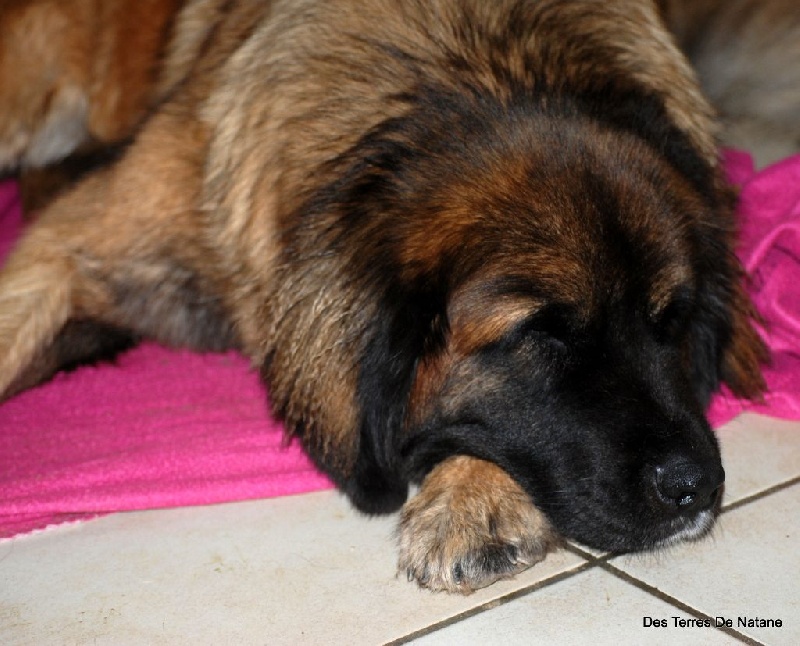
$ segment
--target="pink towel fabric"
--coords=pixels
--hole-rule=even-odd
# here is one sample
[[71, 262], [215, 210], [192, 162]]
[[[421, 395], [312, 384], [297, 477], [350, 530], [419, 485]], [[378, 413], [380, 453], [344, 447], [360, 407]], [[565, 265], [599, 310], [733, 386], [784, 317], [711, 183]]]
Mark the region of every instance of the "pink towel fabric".
[[[246, 360], [235, 353], [201, 354], [167, 349], [147, 342], [121, 356], [115, 364], [83, 368], [68, 374], [60, 374], [52, 381], [0, 405], [0, 538], [60, 523], [82, 519], [110, 512], [205, 504], [288, 495], [333, 487], [332, 483], [314, 467], [296, 442], [286, 444], [282, 425], [270, 416], [266, 393]], [[20, 207], [14, 184], [0, 184], [0, 253], [8, 250], [21, 229]]]
[[[331, 482], [314, 468], [296, 443], [285, 444], [281, 425], [270, 417], [265, 390], [245, 360], [234, 353], [202, 355], [145, 344], [121, 356], [116, 364], [82, 368], [22, 394], [0, 406], [0, 538], [51, 525], [118, 511], [205, 504], [294, 494], [332, 487]], [[765, 337], [773, 350], [773, 364], [765, 371], [770, 390], [764, 404], [754, 405], [722, 393], [713, 401], [709, 415], [716, 426], [749, 409], [780, 417], [800, 419], [800, 155], [756, 173], [748, 154], [729, 152], [726, 161], [732, 180], [742, 187], [742, 258], [753, 277], [752, 294], [766, 321]], [[13, 183], [0, 184], [0, 259], [21, 231], [19, 201]]]
[[786, 419], [800, 419], [800, 155], [795, 155], [756, 173], [750, 155], [737, 151], [727, 151], [725, 161], [730, 180], [741, 188], [739, 213], [741, 231], [738, 253], [751, 278], [749, 291], [764, 320], [763, 336], [771, 350], [771, 364], [764, 371], [769, 390], [762, 404], [738, 400], [725, 390], [715, 398], [709, 410], [709, 418], [714, 426], [718, 426], [747, 410]]

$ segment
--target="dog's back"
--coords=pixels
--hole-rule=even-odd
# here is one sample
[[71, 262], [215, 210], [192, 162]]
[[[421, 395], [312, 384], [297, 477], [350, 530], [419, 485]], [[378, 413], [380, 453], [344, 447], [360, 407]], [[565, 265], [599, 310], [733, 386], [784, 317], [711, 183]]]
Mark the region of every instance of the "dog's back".
[[[222, 0], [114, 1], [78, 0], [67, 5], [49, 0], [8, 0], [0, 5], [0, 173], [21, 167], [29, 170], [49, 166], [95, 140], [105, 146], [126, 139], [157, 99], [178, 82], [192, 64], [210, 27], [225, 12]], [[762, 165], [800, 149], [800, 5], [794, 0], [657, 0], [664, 20], [695, 67], [703, 87], [722, 117], [722, 143], [751, 150]], [[69, 180], [75, 173], [56, 174], [57, 181]], [[30, 203], [44, 202], [34, 196]], [[34, 191], [43, 183], [37, 179]], [[263, 3], [253, 10], [263, 11]]]

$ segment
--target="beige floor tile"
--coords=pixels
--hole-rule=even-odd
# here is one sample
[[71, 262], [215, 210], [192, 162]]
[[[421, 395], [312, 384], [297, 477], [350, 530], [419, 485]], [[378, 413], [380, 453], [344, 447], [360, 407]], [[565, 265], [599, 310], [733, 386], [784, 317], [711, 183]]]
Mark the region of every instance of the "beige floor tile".
[[800, 422], [783, 421], [752, 414], [744, 414], [718, 430], [726, 476], [724, 505], [729, 505], [741, 499], [800, 476]]
[[[771, 646], [800, 644], [800, 484], [744, 505], [723, 515], [712, 539], [674, 548], [663, 558], [652, 556], [620, 557], [611, 561], [612, 565], [706, 614], [733, 619], [734, 628], [751, 637]], [[779, 628], [761, 628], [737, 627], [739, 616], [753, 618], [780, 619], [784, 625]]]
[[[507, 646], [538, 644], [590, 644], [619, 646], [639, 644], [658, 645], [731, 645], [739, 641], [713, 628], [694, 629], [674, 627], [672, 617], [691, 618], [688, 614], [653, 596], [636, 588], [601, 570], [592, 569], [470, 618], [414, 640], [414, 646], [479, 645], [500, 644]], [[644, 626], [646, 617], [670, 622], [666, 628]]]
[[394, 575], [393, 518], [366, 519], [354, 513], [337, 493], [327, 492], [276, 500], [198, 508], [114, 515], [87, 523], [0, 544], [0, 643], [7, 646], [19, 644], [291, 644], [379, 644], [408, 634], [582, 564], [582, 559], [561, 551], [513, 581], [502, 582], [468, 597], [430, 594]]
[[[429, 594], [394, 576], [395, 551], [392, 536], [394, 518], [366, 519], [355, 514], [338, 494], [328, 492], [283, 499], [212, 507], [123, 514], [0, 543], [0, 642], [5, 646], [63, 644], [379, 644], [448, 624], [424, 638], [430, 643], [584, 643], [588, 634], [596, 643], [690, 643], [697, 635], [673, 628], [642, 632], [641, 617], [667, 611], [685, 617], [661, 600], [609, 574], [594, 569], [526, 593], [543, 581], [573, 572], [585, 566], [583, 559], [562, 551], [513, 581], [500, 583], [467, 598]], [[676, 548], [660, 556], [617, 558], [612, 564], [709, 615], [785, 617], [784, 629], [742, 630], [769, 645], [800, 643], [798, 530], [800, 484], [725, 512], [712, 539]], [[728, 476], [727, 505], [799, 476], [800, 425], [746, 415], [719, 432]], [[727, 635], [703, 630], [701, 643], [732, 643]], [[440, 641], [450, 637], [472, 639], [461, 642]]]

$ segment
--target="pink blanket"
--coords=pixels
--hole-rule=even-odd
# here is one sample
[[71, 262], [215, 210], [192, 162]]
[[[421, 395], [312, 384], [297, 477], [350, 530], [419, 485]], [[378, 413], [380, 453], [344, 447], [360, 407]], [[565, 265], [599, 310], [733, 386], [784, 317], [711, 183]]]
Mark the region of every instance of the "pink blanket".
[[764, 371], [769, 390], [762, 405], [735, 399], [726, 390], [716, 397], [709, 410], [709, 417], [713, 425], [718, 426], [746, 410], [788, 419], [800, 419], [800, 154], [755, 173], [750, 155], [730, 150], [725, 157], [730, 181], [742, 187], [739, 211], [741, 229], [739, 254], [751, 278], [750, 293], [765, 322], [762, 333], [771, 350], [771, 364]]
[[[0, 405], [0, 538], [58, 523], [115, 511], [216, 503], [299, 493], [331, 487], [329, 480], [314, 469], [295, 442], [284, 446], [281, 426], [270, 418], [263, 388], [245, 360], [235, 354], [201, 355], [145, 344], [123, 355], [116, 364], [82, 368]], [[749, 156], [731, 152], [726, 160], [732, 180], [743, 187], [741, 212], [743, 219], [741, 255], [753, 278], [752, 293], [767, 322], [766, 336], [773, 351], [773, 363], [765, 372], [771, 390], [762, 406], [739, 401], [724, 392], [714, 400], [709, 415], [716, 426], [747, 409], [787, 418], [800, 418], [800, 155], [755, 174]], [[0, 259], [21, 230], [18, 199], [13, 184], [0, 184]]]

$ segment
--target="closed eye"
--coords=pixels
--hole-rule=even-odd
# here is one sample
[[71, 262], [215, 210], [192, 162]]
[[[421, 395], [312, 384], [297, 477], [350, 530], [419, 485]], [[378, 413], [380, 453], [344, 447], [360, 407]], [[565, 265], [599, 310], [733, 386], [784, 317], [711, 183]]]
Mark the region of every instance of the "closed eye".
[[694, 307], [694, 300], [691, 293], [687, 288], [678, 291], [668, 303], [651, 317], [652, 324], [656, 338], [662, 342], [668, 343], [679, 339], [687, 329], [689, 320]]
[[502, 341], [502, 345], [515, 347], [526, 341], [533, 341], [546, 344], [552, 349], [565, 350], [569, 340], [575, 332], [575, 319], [571, 307], [565, 304], [553, 303], [542, 307], [532, 314], [521, 321], [508, 332]]

